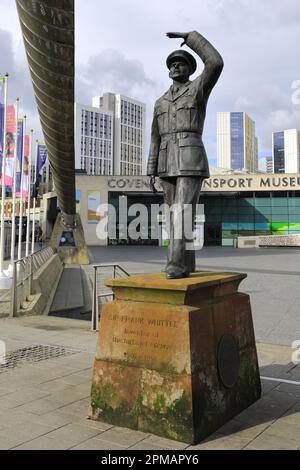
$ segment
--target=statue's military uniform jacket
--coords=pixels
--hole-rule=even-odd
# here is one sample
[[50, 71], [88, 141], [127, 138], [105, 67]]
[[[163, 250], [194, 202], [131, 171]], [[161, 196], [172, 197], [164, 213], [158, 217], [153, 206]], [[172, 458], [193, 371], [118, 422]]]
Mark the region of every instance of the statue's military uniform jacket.
[[178, 91], [173, 91], [173, 86], [156, 102], [152, 127], [150, 152], [147, 171], [148, 175], [158, 175], [162, 178], [182, 176], [200, 176], [204, 178], [209, 178], [209, 167], [206, 152], [202, 140], [202, 136], [208, 98], [223, 69], [223, 61], [221, 56], [211, 44], [197, 32], [193, 31], [188, 36], [186, 44], [200, 56], [205, 66], [203, 73], [196, 79], [181, 86]]

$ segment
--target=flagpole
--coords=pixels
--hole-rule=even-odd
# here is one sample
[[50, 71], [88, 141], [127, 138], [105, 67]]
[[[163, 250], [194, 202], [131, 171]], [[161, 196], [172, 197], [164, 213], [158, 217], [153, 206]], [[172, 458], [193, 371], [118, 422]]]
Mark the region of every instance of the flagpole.
[[12, 273], [14, 260], [15, 256], [15, 251], [16, 229], [16, 200], [17, 178], [17, 172], [18, 150], [18, 127], [19, 105], [19, 99], [17, 97], [15, 107], [15, 138], [14, 161], [13, 185], [13, 200], [12, 207], [13, 205], [12, 218], [12, 226], [11, 249], [11, 258], [10, 273]]
[[4, 78], [4, 118], [3, 141], [2, 172], [2, 188], [1, 211], [1, 223], [0, 232], [1, 230], [0, 239], [0, 289], [8, 288], [7, 287], [6, 277], [3, 271], [4, 265], [4, 259], [5, 237], [5, 211], [6, 189], [6, 155], [7, 151], [6, 147], [7, 135], [7, 105], [8, 83], [8, 79], [9, 75], [7, 73]]
[[36, 140], [36, 149], [34, 166], [33, 181], [34, 190], [33, 209], [33, 215], [32, 234], [32, 242], [31, 253], [33, 254], [35, 251], [35, 226], [36, 206], [36, 189], [35, 187], [37, 179], [37, 167], [38, 147], [38, 140]]
[[23, 213], [23, 195], [24, 173], [24, 167], [25, 153], [26, 131], [26, 116], [25, 114], [23, 121], [23, 139], [22, 160], [21, 178], [20, 193], [20, 200], [19, 221], [19, 225], [18, 246], [18, 260], [20, 260], [22, 256], [22, 245]]
[[31, 129], [30, 136], [30, 146], [29, 155], [28, 176], [28, 185], [27, 206], [27, 218], [26, 239], [26, 257], [30, 256], [29, 255], [30, 230], [30, 215], [31, 187], [31, 168], [33, 152], [33, 135], [34, 131], [32, 130]]

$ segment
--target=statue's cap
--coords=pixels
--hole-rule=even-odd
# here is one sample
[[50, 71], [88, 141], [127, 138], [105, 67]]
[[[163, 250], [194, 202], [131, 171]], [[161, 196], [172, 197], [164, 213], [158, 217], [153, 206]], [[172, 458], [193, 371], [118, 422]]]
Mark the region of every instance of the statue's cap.
[[169, 55], [166, 61], [166, 63], [169, 70], [173, 61], [178, 59], [183, 60], [189, 64], [191, 71], [191, 75], [196, 71], [197, 67], [197, 63], [194, 57], [188, 52], [184, 50], [176, 50]]

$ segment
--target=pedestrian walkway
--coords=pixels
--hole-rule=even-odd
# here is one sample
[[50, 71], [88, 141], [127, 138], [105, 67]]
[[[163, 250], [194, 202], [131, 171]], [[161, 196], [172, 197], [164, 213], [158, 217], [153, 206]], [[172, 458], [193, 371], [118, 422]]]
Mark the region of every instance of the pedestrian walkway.
[[80, 450], [148, 450], [263, 449], [300, 449], [300, 365], [296, 366], [291, 362], [292, 349], [285, 346], [258, 344], [258, 350], [262, 376], [263, 396], [261, 400], [243, 412], [198, 446], [192, 447], [182, 443], [160, 438], [153, 435], [120, 428], [103, 423], [88, 420], [87, 416], [90, 399], [91, 378], [97, 339], [97, 334], [90, 332], [88, 322], [54, 317], [30, 317], [14, 319], [0, 319], [0, 339], [5, 342], [7, 349], [6, 364], [0, 366], [0, 449], [30, 450], [63, 450], [67, 449]]

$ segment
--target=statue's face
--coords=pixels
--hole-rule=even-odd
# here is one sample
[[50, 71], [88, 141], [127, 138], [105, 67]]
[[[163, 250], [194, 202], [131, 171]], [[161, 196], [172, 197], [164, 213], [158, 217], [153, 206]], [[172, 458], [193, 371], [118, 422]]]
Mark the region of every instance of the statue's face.
[[184, 83], [189, 80], [190, 74], [190, 68], [188, 64], [188, 63], [183, 60], [178, 59], [173, 61], [170, 67], [170, 70], [169, 75], [171, 79], [181, 83]]

